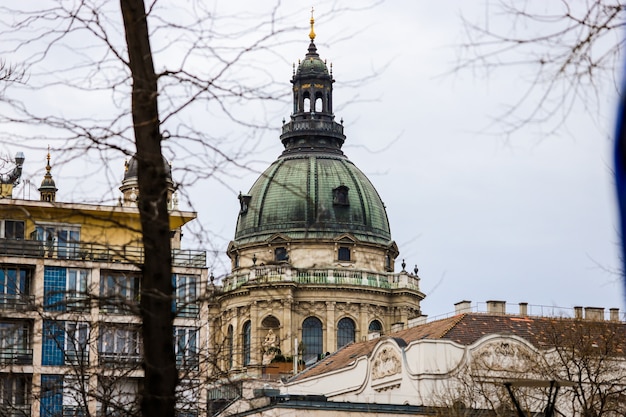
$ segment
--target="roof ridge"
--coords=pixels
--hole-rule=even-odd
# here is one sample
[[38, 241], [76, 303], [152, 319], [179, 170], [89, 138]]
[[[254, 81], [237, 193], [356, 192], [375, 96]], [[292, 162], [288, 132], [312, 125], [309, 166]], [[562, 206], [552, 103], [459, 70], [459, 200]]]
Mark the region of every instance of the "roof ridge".
[[460, 321], [468, 315], [468, 313], [462, 313], [460, 314], [452, 317], [452, 323], [445, 329], [444, 330], [438, 338], [443, 339]]

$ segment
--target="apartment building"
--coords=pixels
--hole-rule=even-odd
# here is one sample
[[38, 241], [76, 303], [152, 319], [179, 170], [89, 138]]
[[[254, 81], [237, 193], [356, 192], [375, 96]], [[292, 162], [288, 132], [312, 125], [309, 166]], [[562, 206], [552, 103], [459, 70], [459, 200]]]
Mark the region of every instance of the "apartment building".
[[[143, 248], [141, 242], [139, 214], [135, 204], [137, 193], [136, 161], [127, 162], [121, 189], [124, 196], [117, 205], [103, 205], [61, 202], [56, 201], [56, 184], [52, 179], [49, 155], [38, 201], [12, 198], [12, 186], [20, 179], [14, 175], [4, 178], [0, 208], [0, 416], [59, 416], [68, 417], [88, 415], [115, 416], [136, 415], [138, 394], [143, 373], [141, 366], [142, 348], [139, 303], [142, 275]], [[196, 213], [177, 209], [170, 178], [170, 222], [172, 233], [172, 281], [175, 287], [175, 298], [172, 303], [176, 357], [181, 377], [179, 414], [186, 417], [199, 415], [203, 407], [199, 388], [202, 376], [207, 374], [200, 352], [207, 340], [206, 318], [208, 309], [202, 299], [207, 280], [206, 251], [180, 249], [181, 227], [196, 218]], [[24, 159], [16, 163], [20, 169]]]

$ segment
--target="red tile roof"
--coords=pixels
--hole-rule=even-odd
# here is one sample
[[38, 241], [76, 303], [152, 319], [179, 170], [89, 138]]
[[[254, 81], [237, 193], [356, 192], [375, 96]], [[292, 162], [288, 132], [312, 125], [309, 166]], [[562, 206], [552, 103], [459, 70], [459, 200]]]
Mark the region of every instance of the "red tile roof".
[[532, 317], [483, 313], [465, 313], [399, 331], [380, 338], [358, 343], [349, 344], [292, 378], [290, 382], [312, 377], [348, 367], [359, 357], [371, 355], [376, 344], [385, 339], [394, 339], [402, 345], [425, 339], [434, 339], [449, 340], [466, 346], [474, 343], [483, 337], [493, 334], [518, 336], [526, 340], [538, 348], [549, 348], [561, 345], [568, 340], [575, 344], [574, 337], [589, 341], [594, 347], [607, 348], [614, 354], [623, 355], [626, 350], [626, 323], [609, 321], [594, 321], [566, 318], [544, 317]]

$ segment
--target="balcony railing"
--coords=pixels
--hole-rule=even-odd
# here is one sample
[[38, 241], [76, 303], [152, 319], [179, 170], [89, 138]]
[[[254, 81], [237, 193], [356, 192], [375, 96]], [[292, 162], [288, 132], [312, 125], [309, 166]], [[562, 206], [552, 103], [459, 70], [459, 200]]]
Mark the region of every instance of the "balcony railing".
[[176, 303], [176, 317], [196, 318], [199, 314], [199, 305], [195, 304], [187, 303]]
[[282, 133], [285, 134], [293, 132], [314, 131], [318, 132], [320, 131], [324, 131], [333, 133], [343, 135], [343, 125], [342, 125], [331, 120], [318, 119], [318, 118], [313, 117], [310, 119], [291, 121], [284, 124], [282, 128]]
[[35, 298], [33, 295], [21, 294], [0, 294], [0, 309], [5, 310], [22, 311], [32, 309], [34, 306]]
[[409, 289], [419, 291], [419, 277], [404, 271], [397, 273], [377, 273], [369, 271], [338, 269], [298, 269], [287, 266], [265, 266], [253, 268], [246, 272], [230, 275], [223, 280], [223, 291], [231, 291], [249, 282], [261, 283], [290, 282], [307, 285], [324, 285], [331, 286], [335, 285], [369, 287], [384, 289]]
[[141, 363], [142, 359], [141, 354], [137, 353], [130, 353], [108, 352], [99, 352], [99, 364], [103, 366], [109, 366], [113, 367], [120, 366], [124, 366], [128, 367], [135, 366]]
[[78, 351], [66, 350], [65, 353], [65, 364], [78, 365], [87, 366], [89, 363], [89, 353], [86, 349], [82, 351]]
[[177, 354], [176, 358], [176, 362], [177, 366], [180, 370], [197, 370], [199, 367], [199, 354], [191, 354], [183, 355]]
[[5, 417], [31, 417], [31, 404], [23, 404], [17, 405], [5, 403], [0, 403], [0, 416]]
[[0, 364], [7, 364], [28, 365], [32, 364], [33, 358], [33, 350], [31, 349], [4, 348], [0, 348]]
[[86, 407], [77, 405], [64, 405], [63, 408], [62, 413], [62, 417], [85, 417], [89, 415], [87, 411]]
[[[60, 245], [56, 242], [49, 244], [43, 241], [11, 239], [0, 239], [0, 255], [34, 258], [69, 259], [125, 263], [144, 263], [144, 251], [142, 246], [118, 245], [107, 245], [83, 242], [70, 242]], [[172, 249], [172, 262], [173, 266], [206, 267], [206, 251]]]

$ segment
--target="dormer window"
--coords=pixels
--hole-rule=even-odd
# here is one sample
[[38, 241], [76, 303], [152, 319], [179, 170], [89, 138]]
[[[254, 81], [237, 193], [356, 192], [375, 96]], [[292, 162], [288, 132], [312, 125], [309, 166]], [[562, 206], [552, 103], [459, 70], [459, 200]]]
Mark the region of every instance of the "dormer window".
[[244, 214], [247, 213], [251, 199], [251, 195], [244, 195], [240, 193], [238, 197], [240, 204], [240, 214]]
[[341, 261], [351, 261], [351, 252], [349, 247], [342, 246], [338, 248], [338, 260]]
[[349, 189], [348, 187], [344, 185], [340, 185], [339, 187], [333, 189], [333, 205], [344, 206], [349, 206], [349, 202], [348, 193]]

